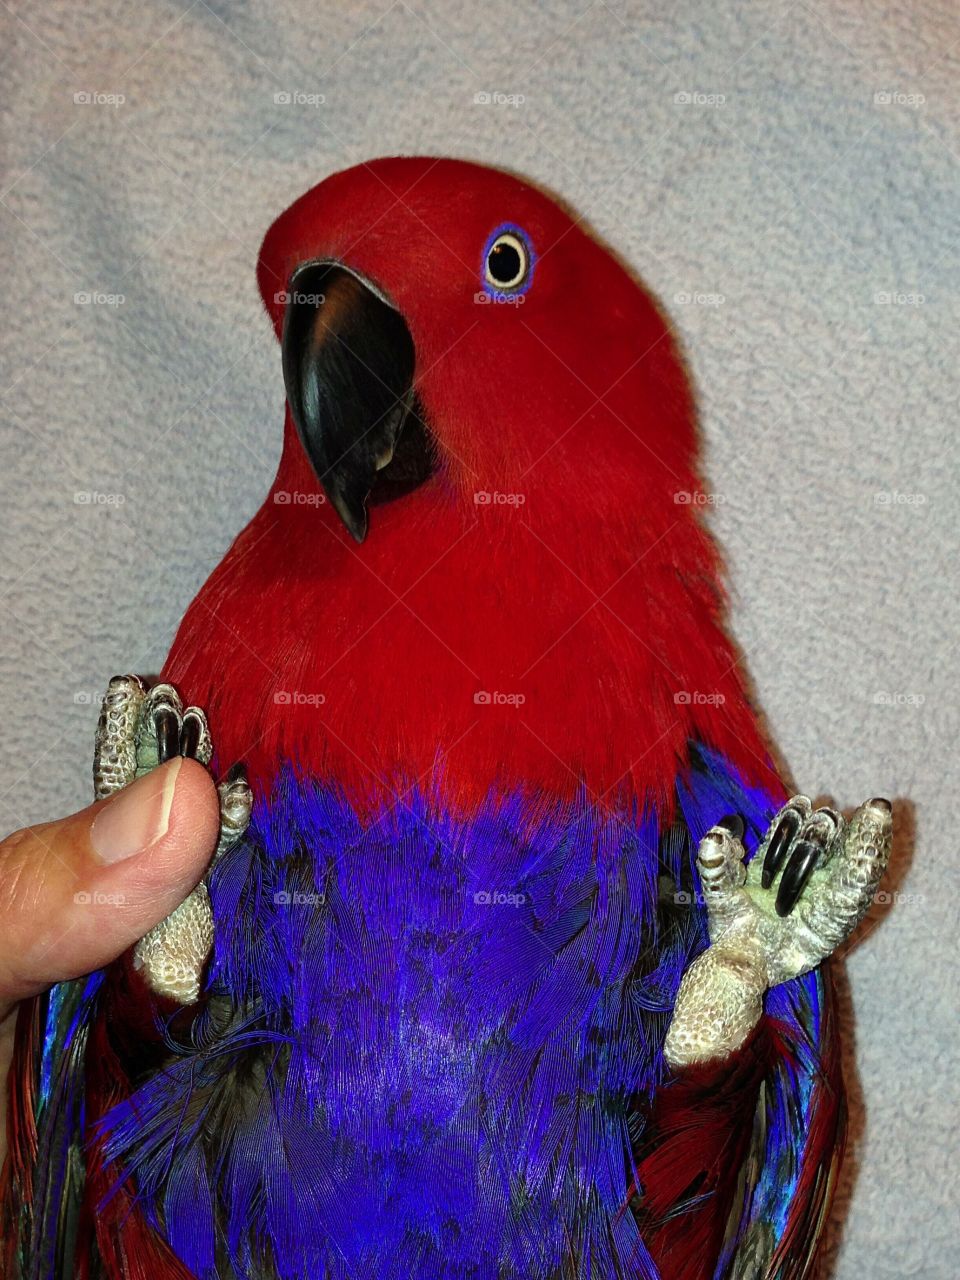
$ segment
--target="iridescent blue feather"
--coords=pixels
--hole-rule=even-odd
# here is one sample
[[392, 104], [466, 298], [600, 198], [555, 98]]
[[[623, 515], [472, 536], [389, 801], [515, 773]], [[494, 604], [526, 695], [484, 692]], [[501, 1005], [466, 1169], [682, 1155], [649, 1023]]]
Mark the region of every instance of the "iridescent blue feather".
[[[569, 1275], [588, 1280], [658, 1276], [628, 1205], [644, 1111], [666, 1074], [661, 1047], [680, 976], [707, 939], [694, 891], [693, 851], [700, 836], [725, 813], [740, 812], [754, 843], [778, 802], [743, 785], [721, 760], [701, 752], [699, 766], [678, 790], [681, 822], [663, 830], [652, 813], [612, 812], [583, 795], [570, 805], [535, 804], [521, 794], [492, 800], [470, 820], [443, 814], [416, 790], [366, 824], [338, 792], [286, 773], [268, 802], [259, 803], [245, 841], [217, 867], [211, 886], [217, 931], [207, 1006], [167, 1066], [106, 1117], [107, 1154], [134, 1181], [147, 1215], [200, 1280], [231, 1276], [450, 1280]], [[775, 1105], [767, 1134], [769, 1167], [784, 1169], [783, 1146], [796, 1156], [797, 1115], [778, 1116], [777, 1107], [803, 1109], [810, 1085], [799, 1079]], [[803, 1041], [812, 979], [774, 994], [770, 1010]], [[791, 1186], [759, 1187], [754, 1210], [775, 1217], [789, 1201]]]

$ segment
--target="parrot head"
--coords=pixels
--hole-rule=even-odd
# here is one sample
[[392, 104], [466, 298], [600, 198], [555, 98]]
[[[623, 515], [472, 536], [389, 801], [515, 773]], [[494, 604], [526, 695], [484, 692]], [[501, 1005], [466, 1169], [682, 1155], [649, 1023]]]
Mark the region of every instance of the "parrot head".
[[469, 506], [544, 496], [557, 521], [621, 527], [631, 508], [663, 503], [675, 518], [674, 492], [689, 486], [694, 441], [685, 378], [667, 329], [648, 295], [576, 219], [538, 189], [507, 174], [448, 159], [402, 158], [363, 164], [326, 180], [298, 200], [270, 229], [260, 254], [260, 289], [280, 339], [292, 425], [332, 507], [356, 541], [363, 542], [368, 529], [368, 508], [403, 496], [432, 479]]
[[211, 715], [221, 748], [268, 784], [285, 762], [376, 795], [425, 779], [469, 806], [499, 787], [571, 796], [584, 784], [595, 794], [655, 795], [668, 807], [692, 740], [715, 746], [752, 776], [767, 769], [766, 752], [744, 695], [736, 654], [723, 631], [718, 559], [700, 520], [694, 410], [684, 366], [668, 326], [650, 295], [581, 221], [541, 190], [509, 174], [450, 159], [389, 157], [334, 174], [295, 201], [268, 229], [258, 263], [259, 287], [280, 345], [287, 400], [282, 454], [273, 489], [185, 616], [164, 672]]

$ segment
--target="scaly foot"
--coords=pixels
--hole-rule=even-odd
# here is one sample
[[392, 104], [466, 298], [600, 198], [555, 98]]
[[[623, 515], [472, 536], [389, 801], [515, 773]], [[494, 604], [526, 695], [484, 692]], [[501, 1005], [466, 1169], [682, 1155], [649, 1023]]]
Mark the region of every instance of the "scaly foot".
[[[158, 684], [149, 690], [139, 677], [130, 675], [112, 678], [102, 704], [95, 742], [94, 767], [95, 799], [103, 799], [177, 754], [195, 759], [207, 766], [214, 749], [204, 713], [197, 707], [183, 708], [177, 692], [169, 684]], [[208, 888], [204, 879], [173, 913], [147, 933], [134, 947], [134, 964], [154, 992], [186, 1006], [199, 1000], [203, 973], [213, 942], [213, 924]], [[220, 838], [210, 866], [240, 839], [246, 829], [252, 806], [252, 795], [241, 766], [235, 766], [218, 786], [221, 815]]]
[[761, 1016], [764, 991], [810, 971], [847, 938], [868, 910], [889, 858], [893, 814], [888, 800], [872, 799], [858, 809], [848, 824], [833, 808], [814, 809], [806, 796], [795, 796], [779, 811], [749, 866], [744, 866], [743, 823], [737, 816], [726, 818], [706, 834], [698, 849], [698, 867], [707, 912], [710, 946], [695, 960], [682, 978], [663, 1049], [667, 1063], [677, 1068], [726, 1057], [744, 1043]]

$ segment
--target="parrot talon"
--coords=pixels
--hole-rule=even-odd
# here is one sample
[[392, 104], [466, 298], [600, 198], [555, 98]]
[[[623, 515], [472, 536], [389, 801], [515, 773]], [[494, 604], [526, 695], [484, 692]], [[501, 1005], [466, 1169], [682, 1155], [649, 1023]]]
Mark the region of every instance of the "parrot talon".
[[200, 736], [200, 722], [196, 716], [185, 717], [181, 728], [180, 741], [180, 754], [185, 758], [195, 758]]
[[[795, 841], [791, 853], [786, 845], [780, 862], [786, 860], [786, 867], [782, 874], [774, 909], [781, 918], [792, 912], [818, 863], [829, 859], [833, 843], [844, 824], [840, 814], [828, 807], [823, 807], [811, 813], [796, 834]], [[770, 888], [769, 882], [762, 887]]]
[[163, 763], [171, 759], [179, 753], [180, 735], [180, 724], [175, 712], [167, 708], [160, 708], [154, 712], [153, 721], [157, 742], [157, 753], [159, 763]]
[[732, 835], [734, 839], [742, 840], [745, 830], [745, 825], [742, 817], [738, 814], [730, 814], [721, 819], [717, 826], [721, 827]]
[[778, 916], [785, 917], [794, 909], [821, 855], [822, 847], [812, 840], [803, 840], [796, 844], [789, 861], [781, 877], [775, 903], [775, 909]]
[[829, 806], [814, 810], [808, 797], [797, 796], [780, 810], [748, 866], [741, 836], [727, 818], [710, 830], [699, 845], [697, 861], [706, 909], [710, 945], [683, 974], [664, 1045], [665, 1059], [674, 1069], [726, 1057], [744, 1044], [762, 1014], [764, 991], [810, 971], [846, 940], [869, 908], [888, 861], [892, 834], [892, 805], [882, 798], [866, 802], [848, 822]]
[[783, 864], [790, 846], [798, 834], [805, 815], [802, 809], [796, 808], [791, 804], [784, 809], [769, 842], [763, 864], [761, 884], [764, 889], [769, 888], [773, 879]]
[[[102, 799], [179, 754], [207, 766], [214, 752], [205, 714], [198, 706], [183, 709], [179, 696], [170, 684], [159, 684], [149, 689], [138, 676], [113, 677], [103, 701], [95, 742], [94, 765], [95, 798]], [[152, 992], [185, 1005], [195, 1003], [200, 997], [203, 974], [213, 944], [213, 920], [206, 877], [174, 912], [147, 933], [134, 947], [133, 963]], [[211, 867], [242, 838], [248, 824], [252, 807], [252, 795], [243, 765], [234, 765], [218, 786], [221, 815], [220, 834]]]
[[219, 841], [211, 863], [211, 867], [216, 864], [220, 857], [240, 839], [248, 826], [252, 808], [252, 792], [249, 786], [245, 766], [238, 762], [233, 765], [222, 782], [218, 786], [221, 814], [221, 832]]
[[212, 743], [205, 715], [201, 709], [191, 706], [184, 711], [180, 740], [180, 753], [183, 757], [197, 759], [201, 764], [208, 765], [212, 756]]

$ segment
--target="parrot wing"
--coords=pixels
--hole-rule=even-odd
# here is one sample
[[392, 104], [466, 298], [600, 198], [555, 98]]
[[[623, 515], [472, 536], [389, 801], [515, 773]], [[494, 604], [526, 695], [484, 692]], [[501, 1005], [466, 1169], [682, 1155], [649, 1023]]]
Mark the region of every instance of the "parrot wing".
[[[845, 1119], [839, 1049], [828, 964], [767, 992], [764, 1018], [746, 1045], [727, 1060], [690, 1069], [658, 1090], [636, 1159], [638, 1194], [631, 1205], [662, 1280], [804, 1280], [810, 1273], [829, 1208], [842, 1153]], [[703, 747], [692, 751], [693, 768], [680, 790], [683, 824], [694, 846], [724, 813], [739, 814], [756, 841], [780, 799], [745, 788], [723, 760]], [[704, 1258], [717, 1259], [712, 1271], [704, 1270]]]
[[761, 1276], [768, 1280], [802, 1280], [810, 1274], [831, 1202], [844, 1145], [846, 1119], [829, 967], [825, 966], [792, 985], [796, 989], [782, 995], [788, 1007], [782, 1013], [784, 1025], [809, 1032], [782, 1051], [763, 1083], [754, 1118], [751, 1150], [742, 1168], [741, 1213], [732, 1220], [716, 1277]]
[[8, 1105], [8, 1153], [0, 1202], [9, 1216], [17, 1205], [17, 1219], [3, 1222], [5, 1274], [13, 1280], [40, 1280], [44, 1277], [72, 1274], [72, 1261], [85, 1176], [82, 1146], [84, 1061], [91, 1018], [101, 977], [100, 973], [89, 978], [65, 982], [21, 1004], [18, 1014]]
[[[134, 1280], [190, 1280], [190, 1275], [146, 1219], [134, 1196], [116, 1180], [103, 1158], [101, 1141], [92, 1136], [88, 1121], [128, 1095], [133, 1088], [110, 1042], [104, 1010], [105, 971], [98, 971], [87, 978], [56, 984], [51, 990], [22, 1003], [18, 1013], [8, 1104], [8, 1153], [0, 1186], [0, 1259], [5, 1280], [48, 1280], [52, 1277], [73, 1277], [77, 1280], [100, 1280], [105, 1275]], [[125, 976], [121, 970], [113, 986], [122, 985]]]

